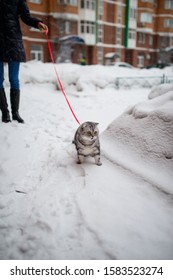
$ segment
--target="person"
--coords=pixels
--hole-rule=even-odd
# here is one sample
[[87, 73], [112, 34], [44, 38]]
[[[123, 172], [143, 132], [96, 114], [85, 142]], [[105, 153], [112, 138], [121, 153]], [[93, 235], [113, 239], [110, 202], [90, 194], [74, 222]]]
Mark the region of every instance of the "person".
[[80, 64], [82, 65], [86, 65], [86, 60], [85, 56], [81, 56], [83, 57], [80, 59]]
[[25, 52], [22, 39], [22, 34], [19, 21], [19, 17], [27, 25], [38, 29], [48, 31], [48, 27], [40, 20], [31, 16], [26, 0], [0, 0], [0, 108], [2, 112], [2, 122], [7, 123], [11, 121], [5, 91], [3, 86], [4, 76], [4, 63], [8, 63], [8, 74], [10, 85], [10, 99], [12, 115], [12, 119], [17, 121], [22, 124], [24, 121], [19, 114], [20, 89], [19, 76], [19, 72], [20, 62], [25, 62], [26, 60]]

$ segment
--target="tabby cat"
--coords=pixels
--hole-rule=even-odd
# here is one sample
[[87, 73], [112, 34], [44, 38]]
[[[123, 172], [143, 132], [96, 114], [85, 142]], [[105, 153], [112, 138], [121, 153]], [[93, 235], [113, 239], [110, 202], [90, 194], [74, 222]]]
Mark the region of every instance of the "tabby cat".
[[99, 136], [98, 123], [88, 121], [80, 125], [75, 134], [73, 143], [75, 144], [77, 152], [77, 163], [79, 164], [83, 163], [85, 157], [89, 156], [94, 157], [95, 161], [95, 162], [98, 166], [102, 165], [101, 161], [100, 160], [100, 149]]

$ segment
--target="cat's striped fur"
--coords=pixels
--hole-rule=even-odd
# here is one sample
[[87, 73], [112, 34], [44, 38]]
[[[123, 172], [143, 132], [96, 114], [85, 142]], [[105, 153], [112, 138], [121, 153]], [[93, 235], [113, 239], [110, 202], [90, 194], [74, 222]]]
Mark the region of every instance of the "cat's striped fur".
[[85, 157], [89, 156], [94, 157], [95, 161], [95, 162], [97, 165], [101, 165], [102, 164], [100, 160], [100, 147], [99, 136], [98, 123], [88, 121], [80, 125], [75, 134], [73, 143], [75, 144], [77, 152], [77, 163], [83, 163]]

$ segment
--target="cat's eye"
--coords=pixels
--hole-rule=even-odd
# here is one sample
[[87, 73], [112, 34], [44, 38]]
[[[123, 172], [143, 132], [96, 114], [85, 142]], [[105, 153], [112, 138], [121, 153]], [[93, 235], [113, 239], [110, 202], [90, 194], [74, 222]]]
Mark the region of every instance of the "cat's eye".
[[96, 132], [95, 130], [94, 135], [97, 135], [97, 131]]

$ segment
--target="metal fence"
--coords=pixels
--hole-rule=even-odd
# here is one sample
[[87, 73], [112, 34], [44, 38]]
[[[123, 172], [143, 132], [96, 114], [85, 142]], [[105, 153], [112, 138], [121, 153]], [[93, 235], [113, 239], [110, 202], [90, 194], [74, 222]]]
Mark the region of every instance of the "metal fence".
[[173, 83], [173, 74], [172, 76], [168, 76], [164, 74], [161, 76], [147, 76], [125, 77], [117, 77], [115, 83], [116, 88], [119, 89], [120, 87], [127, 88], [140, 88], [138, 87], [150, 88], [157, 85], [167, 83]]

